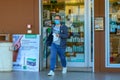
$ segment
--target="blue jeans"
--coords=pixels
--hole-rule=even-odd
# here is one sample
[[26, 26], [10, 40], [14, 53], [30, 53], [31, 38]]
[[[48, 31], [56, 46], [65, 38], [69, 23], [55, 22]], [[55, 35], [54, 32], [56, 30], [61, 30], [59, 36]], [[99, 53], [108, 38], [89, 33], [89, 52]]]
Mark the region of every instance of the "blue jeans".
[[57, 44], [52, 43], [50, 50], [51, 54], [50, 52], [50, 70], [53, 70], [54, 72], [56, 62], [56, 58], [57, 52], [59, 56], [61, 61], [62, 67], [66, 67], [66, 61], [65, 52], [65, 48], [60, 47], [60, 45], [55, 45]]

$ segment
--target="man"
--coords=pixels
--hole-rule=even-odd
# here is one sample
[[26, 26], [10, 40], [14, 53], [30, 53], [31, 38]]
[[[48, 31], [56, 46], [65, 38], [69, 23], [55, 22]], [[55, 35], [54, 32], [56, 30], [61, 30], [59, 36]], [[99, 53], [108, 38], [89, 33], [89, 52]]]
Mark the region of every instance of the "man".
[[[54, 71], [56, 62], [56, 58], [57, 52], [60, 58], [63, 69], [62, 72], [64, 75], [67, 71], [66, 64], [65, 52], [66, 46], [66, 41], [68, 37], [68, 28], [64, 25], [61, 24], [60, 19], [61, 21], [61, 16], [57, 15], [55, 17], [54, 23], [55, 21], [55, 24], [52, 28], [51, 32], [52, 36], [50, 37], [54, 37], [52, 39], [52, 43], [50, 45], [50, 73], [49, 71], [48, 76], [53, 76], [54, 75]], [[50, 39], [51, 38], [47, 39], [50, 40]]]

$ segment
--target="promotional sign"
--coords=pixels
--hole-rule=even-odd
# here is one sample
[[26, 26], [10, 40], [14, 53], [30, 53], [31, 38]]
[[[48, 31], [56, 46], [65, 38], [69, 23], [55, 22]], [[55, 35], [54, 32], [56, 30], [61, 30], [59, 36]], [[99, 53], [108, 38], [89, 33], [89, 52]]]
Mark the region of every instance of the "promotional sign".
[[14, 35], [13, 36], [13, 44], [14, 48], [13, 55], [13, 70], [29, 71], [39, 71], [39, 41], [40, 43], [39, 38], [40, 38], [39, 35], [33, 34], [24, 34], [26, 35], [22, 34], [24, 35], [20, 34], [16, 34]]
[[95, 30], [104, 30], [104, 18], [102, 17], [99, 17], [95, 18]]

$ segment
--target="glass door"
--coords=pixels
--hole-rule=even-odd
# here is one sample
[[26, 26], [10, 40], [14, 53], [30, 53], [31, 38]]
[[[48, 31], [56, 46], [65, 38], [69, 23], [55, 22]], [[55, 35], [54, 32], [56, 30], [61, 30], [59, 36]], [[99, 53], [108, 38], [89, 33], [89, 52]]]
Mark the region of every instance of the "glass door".
[[106, 27], [107, 25], [106, 30], [106, 67], [120, 67], [120, 0], [106, 0], [106, 11], [105, 9], [106, 13]]
[[65, 7], [66, 20], [66, 25], [67, 25], [69, 29], [69, 33], [70, 35], [68, 40], [67, 43], [66, 55], [67, 59], [68, 63], [67, 61], [68, 66], [77, 67], [87, 67], [90, 65], [88, 64], [90, 61], [89, 62], [90, 58], [90, 54], [89, 56], [91, 47], [90, 44], [91, 46], [91, 27], [90, 23], [91, 19], [90, 12], [90, 5], [89, 1], [83, 0], [77, 0], [79, 1], [71, 0], [66, 0], [65, 3], [66, 6]]
[[[94, 50], [91, 49], [93, 49], [92, 47], [93, 39], [91, 39], [91, 37], [93, 38], [91, 34], [92, 32], [92, 35], [94, 30], [92, 30], [91, 25], [93, 26], [94, 23], [91, 24], [92, 21], [93, 23], [93, 17], [91, 11], [92, 13], [92, 6], [93, 0], [43, 0], [42, 3], [43, 10], [42, 8], [43, 16], [43, 25], [42, 29], [43, 33], [42, 37], [44, 42], [46, 38], [49, 34], [51, 27], [51, 23], [52, 23], [54, 19], [54, 15], [60, 15], [62, 18], [62, 23], [66, 25], [68, 27], [69, 33], [69, 38], [67, 40], [66, 56], [67, 62], [67, 66], [70, 67], [92, 67], [93, 65], [92, 66], [93, 59], [93, 55], [90, 53], [93, 53]], [[46, 48], [46, 47], [43, 43], [44, 47], [44, 61], [46, 61], [47, 65], [48, 67], [49, 65], [49, 48]], [[60, 62], [59, 58], [58, 61], [59, 62]]]

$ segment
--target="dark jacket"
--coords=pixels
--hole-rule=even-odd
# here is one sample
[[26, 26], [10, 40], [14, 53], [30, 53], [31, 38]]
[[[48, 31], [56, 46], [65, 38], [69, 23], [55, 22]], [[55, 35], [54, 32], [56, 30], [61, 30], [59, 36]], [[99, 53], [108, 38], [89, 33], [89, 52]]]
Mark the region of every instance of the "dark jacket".
[[[61, 25], [60, 28], [60, 35], [59, 33], [60, 41], [60, 46], [64, 48], [66, 47], [66, 43], [68, 36], [68, 29], [65, 25]], [[46, 42], [48, 46], [51, 46], [53, 39], [53, 34], [52, 36], [53, 32], [53, 27], [54, 27], [53, 25], [50, 35], [48, 37]]]

